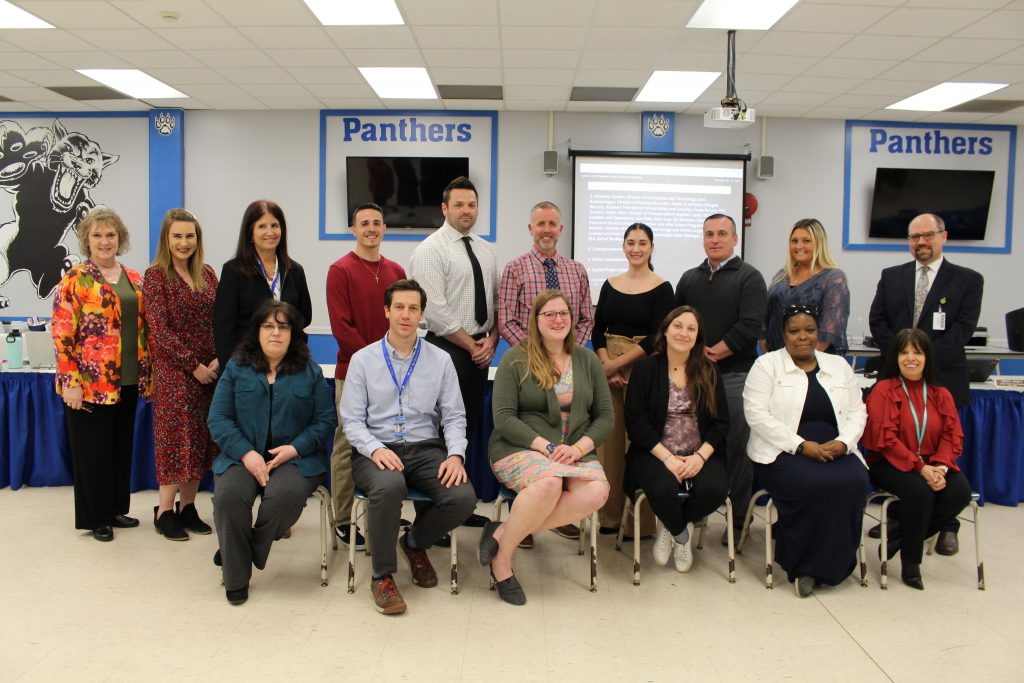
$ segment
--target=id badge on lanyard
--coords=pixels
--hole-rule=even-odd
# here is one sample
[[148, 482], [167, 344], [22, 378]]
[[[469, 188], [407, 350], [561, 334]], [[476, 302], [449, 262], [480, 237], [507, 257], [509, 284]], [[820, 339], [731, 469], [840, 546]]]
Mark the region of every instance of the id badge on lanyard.
[[401, 383], [399, 382], [390, 358], [385, 339], [381, 339], [382, 353], [392, 379], [398, 393], [398, 411], [393, 421], [393, 433], [396, 441], [404, 441], [407, 433], [403, 404], [403, 395], [418, 360], [421, 349], [422, 341], [418, 340], [409, 366]]

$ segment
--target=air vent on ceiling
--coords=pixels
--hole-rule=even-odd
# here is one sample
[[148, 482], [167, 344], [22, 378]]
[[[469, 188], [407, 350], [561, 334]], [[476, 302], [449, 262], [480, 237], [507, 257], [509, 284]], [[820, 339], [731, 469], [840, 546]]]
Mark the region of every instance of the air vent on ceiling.
[[131, 99], [131, 97], [120, 92], [104, 86], [49, 86], [47, 89], [74, 100], [84, 101], [87, 100], [108, 100]]
[[442, 99], [475, 100], [503, 100], [503, 90], [502, 86], [494, 85], [438, 85], [437, 87]]
[[570, 96], [570, 101], [615, 102], [628, 102], [632, 101], [637, 92], [637, 88], [615, 87], [573, 87]]

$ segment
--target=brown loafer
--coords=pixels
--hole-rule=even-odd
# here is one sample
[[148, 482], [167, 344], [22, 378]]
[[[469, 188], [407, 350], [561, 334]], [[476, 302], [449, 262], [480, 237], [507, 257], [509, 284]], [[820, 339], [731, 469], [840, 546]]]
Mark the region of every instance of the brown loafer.
[[405, 613], [407, 608], [406, 604], [399, 592], [391, 574], [387, 574], [379, 579], [373, 579], [370, 584], [371, 593], [373, 597], [376, 610], [384, 615], [395, 615]]
[[552, 529], [553, 532], [564, 538], [571, 540], [578, 540], [580, 536], [580, 528], [573, 524], [567, 524], [562, 526]]
[[426, 551], [418, 549], [411, 549], [406, 545], [408, 531], [399, 538], [399, 546], [409, 561], [414, 585], [421, 587], [428, 588], [435, 587], [438, 582], [437, 576], [435, 571], [431, 564]]

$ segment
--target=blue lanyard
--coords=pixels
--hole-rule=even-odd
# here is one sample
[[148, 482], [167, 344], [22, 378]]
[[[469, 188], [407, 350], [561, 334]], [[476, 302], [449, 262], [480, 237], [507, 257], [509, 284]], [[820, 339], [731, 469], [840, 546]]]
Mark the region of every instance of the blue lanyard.
[[399, 415], [403, 415], [403, 411], [402, 396], [415, 367], [421, 351], [422, 340], [418, 340], [416, 346], [410, 365], [401, 384], [399, 384], [397, 377], [395, 373], [385, 341], [386, 337], [381, 340], [382, 352], [393, 382], [398, 390], [398, 397]]
[[[273, 299], [280, 300], [279, 296], [274, 292], [277, 288], [280, 276], [280, 263], [279, 260], [273, 280], [269, 285]], [[257, 265], [263, 276], [264, 280], [268, 280], [269, 278], [261, 259], [257, 256]]]
[[924, 436], [928, 418], [927, 403], [927, 384], [922, 379], [924, 413], [923, 418], [920, 422], [913, 403], [903, 378], [900, 379], [903, 390], [908, 399], [910, 410], [914, 421], [918, 439], [917, 454], [920, 459], [921, 446]]

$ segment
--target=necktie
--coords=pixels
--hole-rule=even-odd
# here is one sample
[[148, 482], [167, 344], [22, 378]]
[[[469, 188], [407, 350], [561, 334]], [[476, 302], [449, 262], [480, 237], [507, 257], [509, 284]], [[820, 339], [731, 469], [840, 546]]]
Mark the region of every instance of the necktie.
[[553, 258], [548, 257], [543, 260], [543, 264], [545, 268], [545, 280], [546, 288], [552, 290], [556, 290], [560, 289], [557, 271], [555, 268], [555, 262]]
[[916, 284], [914, 306], [914, 315], [913, 322], [915, 327], [919, 327], [919, 321], [928, 292], [928, 278], [929, 266], [924, 266], [919, 269], [919, 277]]
[[474, 303], [475, 319], [478, 325], [482, 326], [486, 324], [488, 317], [487, 305], [482, 270], [479, 262], [471, 246], [471, 236], [466, 236], [462, 238], [473, 271], [474, 287]]

